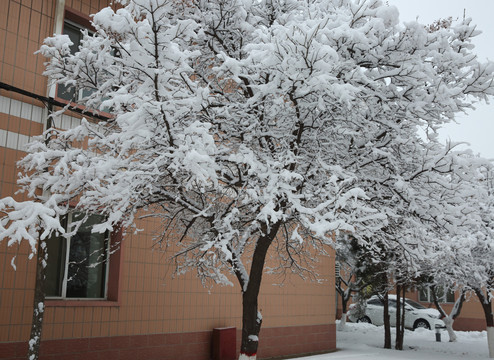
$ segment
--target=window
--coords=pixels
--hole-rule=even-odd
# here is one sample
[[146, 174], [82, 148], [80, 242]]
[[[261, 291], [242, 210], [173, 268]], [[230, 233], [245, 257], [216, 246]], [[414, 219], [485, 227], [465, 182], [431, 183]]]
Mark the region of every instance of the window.
[[[46, 270], [45, 293], [47, 297], [57, 298], [107, 299], [107, 291], [109, 260], [109, 233], [91, 233], [92, 226], [101, 222], [103, 218], [101, 215], [90, 215], [86, 221], [81, 225], [76, 234], [68, 238], [60, 236], [53, 236], [47, 240], [47, 248], [48, 258]], [[63, 226], [69, 230], [72, 222], [83, 220], [83, 213], [73, 213], [68, 215]]]
[[[71, 45], [70, 50], [71, 54], [75, 54], [79, 49], [83, 36], [83, 30], [88, 30], [88, 34], [91, 35], [94, 33], [94, 29], [90, 23], [89, 20], [80, 15], [66, 9], [65, 12], [66, 19], [63, 26], [63, 34], [68, 35], [73, 44]], [[89, 96], [96, 91], [96, 89], [87, 87], [78, 89], [73, 86], [66, 86], [62, 84], [58, 84], [57, 89], [57, 97], [64, 100], [72, 102], [77, 102], [81, 99]], [[112, 109], [110, 107], [106, 107], [100, 110], [105, 113], [110, 113]], [[115, 49], [112, 54], [116, 56], [118, 52]], [[108, 99], [107, 97], [103, 97], [102, 101]]]
[[[68, 35], [73, 44], [70, 48], [71, 53], [74, 54], [78, 51], [83, 36], [82, 32], [81, 32], [84, 28], [70, 21], [66, 20], [63, 27], [63, 34]], [[89, 89], [82, 89], [76, 95], [76, 89], [72, 86], [66, 86], [62, 84], [58, 84], [57, 95], [58, 97], [68, 101], [76, 101], [81, 98], [90, 95], [93, 90]]]
[[[437, 297], [440, 303], [454, 303], [455, 301], [455, 296], [454, 292], [449, 289], [444, 288], [446, 287], [437, 286], [436, 289]], [[429, 302], [429, 303], [433, 302], [433, 298], [432, 294], [431, 289], [430, 287], [422, 287], [419, 292], [419, 301], [424, 302]]]

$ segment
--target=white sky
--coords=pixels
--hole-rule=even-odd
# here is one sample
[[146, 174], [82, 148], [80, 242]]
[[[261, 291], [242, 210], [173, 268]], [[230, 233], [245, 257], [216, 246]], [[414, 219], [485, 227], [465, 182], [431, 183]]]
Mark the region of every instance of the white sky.
[[[482, 33], [473, 40], [476, 46], [475, 51], [482, 61], [489, 60], [494, 61], [494, 0], [388, 0], [388, 4], [397, 6], [400, 13], [400, 22], [418, 19], [420, 23], [428, 24], [440, 18], [451, 17], [461, 19], [466, 10], [466, 16], [472, 18], [473, 22]], [[471, 112], [467, 115], [458, 115], [458, 124], [450, 124], [440, 133], [442, 139], [450, 139], [454, 141], [464, 141], [470, 143], [470, 148], [476, 153], [480, 153], [483, 157], [494, 158], [494, 97], [490, 105], [478, 104], [476, 110]]]

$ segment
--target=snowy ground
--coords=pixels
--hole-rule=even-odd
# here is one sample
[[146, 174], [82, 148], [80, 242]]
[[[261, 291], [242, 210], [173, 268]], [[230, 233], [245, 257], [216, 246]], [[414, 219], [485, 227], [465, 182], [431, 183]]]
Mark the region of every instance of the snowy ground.
[[[458, 342], [449, 344], [447, 332], [442, 330], [442, 342], [435, 342], [435, 332], [428, 330], [406, 331], [404, 350], [400, 351], [383, 349], [384, 331], [383, 326], [378, 327], [368, 324], [359, 324], [347, 323], [345, 331], [337, 331], [337, 346], [339, 351], [328, 354], [299, 358], [301, 360], [341, 360], [366, 359], [370, 360], [403, 359], [442, 360], [488, 359], [488, 352], [486, 332], [457, 332]], [[394, 329], [392, 329], [392, 337], [394, 342]]]

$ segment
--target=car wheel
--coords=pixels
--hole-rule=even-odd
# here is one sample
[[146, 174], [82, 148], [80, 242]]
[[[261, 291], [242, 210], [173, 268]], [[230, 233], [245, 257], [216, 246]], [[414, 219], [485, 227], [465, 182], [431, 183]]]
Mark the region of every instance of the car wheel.
[[369, 317], [365, 316], [360, 318], [357, 321], [357, 323], [367, 323], [372, 324], [372, 323]]
[[423, 328], [431, 330], [430, 329], [430, 325], [426, 320], [422, 319], [418, 319], [414, 324], [414, 330], [418, 328]]

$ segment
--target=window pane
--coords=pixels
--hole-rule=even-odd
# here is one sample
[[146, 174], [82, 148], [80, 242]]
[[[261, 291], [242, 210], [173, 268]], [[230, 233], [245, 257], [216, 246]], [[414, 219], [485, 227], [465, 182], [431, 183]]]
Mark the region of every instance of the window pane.
[[85, 98], [89, 96], [95, 92], [96, 92], [96, 89], [86, 88], [85, 87], [82, 91], [81, 98]]
[[79, 49], [80, 43], [82, 36], [81, 29], [66, 22], [64, 24], [63, 34], [68, 35], [73, 44], [70, 47], [71, 54], [75, 54]]
[[[98, 215], [91, 215], [87, 221], [80, 227], [78, 231], [70, 240], [69, 261], [66, 296], [70, 298], [105, 298], [106, 281], [107, 239], [107, 234], [91, 233], [92, 225], [103, 222], [103, 217]], [[81, 219], [81, 215], [73, 214], [73, 220], [77, 221]]]
[[[62, 286], [65, 270], [66, 244], [68, 240], [61, 236], [52, 235], [46, 242], [47, 247], [48, 259], [46, 269], [46, 277], [44, 287], [46, 297], [58, 297], [62, 296]], [[66, 229], [66, 220], [61, 223]]]
[[420, 289], [419, 296], [419, 301], [425, 302], [429, 302], [429, 289], [428, 287], [424, 287]]
[[[63, 34], [68, 35], [73, 44], [70, 48], [71, 53], [73, 54], [78, 51], [80, 43], [82, 37], [81, 30], [74, 26], [64, 22]], [[72, 86], [65, 86], [61, 84], [58, 85], [57, 96], [66, 100], [75, 100], [75, 88]]]
[[450, 303], [454, 303], [455, 301], [455, 295], [453, 291], [449, 290], [446, 293], [446, 302]]
[[62, 84], [58, 84], [57, 96], [63, 99], [70, 101], [74, 101], [75, 99], [75, 88], [72, 86], [66, 86]]

